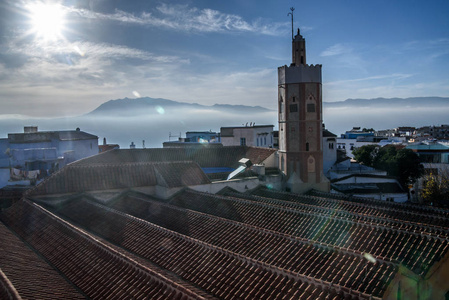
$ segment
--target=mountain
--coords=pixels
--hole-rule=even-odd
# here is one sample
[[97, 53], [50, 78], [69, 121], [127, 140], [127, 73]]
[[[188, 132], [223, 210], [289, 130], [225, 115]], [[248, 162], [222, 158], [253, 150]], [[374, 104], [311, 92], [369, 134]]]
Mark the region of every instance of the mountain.
[[385, 98], [363, 99], [348, 99], [344, 101], [332, 102], [324, 102], [323, 106], [327, 108], [349, 107], [368, 108], [370, 107], [375, 108], [389, 108], [422, 107], [449, 107], [449, 97], [411, 97], [409, 98]]
[[144, 98], [131, 99], [127, 98], [108, 101], [102, 104], [94, 110], [84, 116], [119, 116], [124, 117], [141, 115], [162, 114], [169, 113], [182, 110], [187, 111], [191, 110], [202, 111], [208, 111], [223, 112], [239, 114], [251, 113], [270, 112], [273, 111], [259, 106], [232, 105], [218, 104], [208, 106], [195, 103], [188, 103], [159, 98], [142, 97]]

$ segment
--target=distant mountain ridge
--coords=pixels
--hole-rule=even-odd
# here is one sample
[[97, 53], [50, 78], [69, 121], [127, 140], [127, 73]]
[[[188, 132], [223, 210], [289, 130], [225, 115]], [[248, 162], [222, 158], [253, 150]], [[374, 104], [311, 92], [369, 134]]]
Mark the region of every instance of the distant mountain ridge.
[[449, 107], [449, 97], [410, 97], [408, 98], [385, 98], [363, 99], [348, 99], [343, 101], [333, 102], [324, 102], [323, 105], [328, 108], [341, 107], [374, 107], [379, 108], [383, 107], [387, 108], [389, 107], [393, 108], [402, 107]]
[[[131, 116], [149, 114], [155, 114], [168, 113], [175, 110], [184, 109], [211, 110], [218, 112], [241, 114], [268, 112], [274, 111], [260, 106], [233, 105], [227, 104], [202, 105], [197, 103], [192, 103], [182, 102], [161, 98], [142, 97], [133, 99], [127, 98], [106, 101], [94, 110], [86, 114], [86, 116]], [[362, 99], [347, 99], [343, 101], [331, 102], [323, 102], [323, 107], [328, 108], [349, 107], [360, 108], [364, 107], [381, 108], [418, 107], [449, 107], [449, 97], [411, 97], [407, 98], [384, 98]]]
[[139, 115], [160, 114], [168, 113], [176, 110], [185, 109], [208, 110], [212, 110], [220, 112], [234, 113], [238, 114], [249, 113], [272, 112], [272, 110], [259, 106], [232, 105], [224, 104], [215, 104], [211, 106], [203, 105], [196, 103], [191, 103], [181, 102], [160, 98], [141, 97], [143, 98], [130, 99], [128, 98], [106, 101], [94, 110], [86, 114], [85, 116], [124, 116], [122, 117]]

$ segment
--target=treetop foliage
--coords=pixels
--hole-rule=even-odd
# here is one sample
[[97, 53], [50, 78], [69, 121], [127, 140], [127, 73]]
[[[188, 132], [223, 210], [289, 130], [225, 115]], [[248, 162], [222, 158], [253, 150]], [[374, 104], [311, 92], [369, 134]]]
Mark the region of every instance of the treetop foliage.
[[366, 145], [354, 150], [353, 153], [354, 157], [359, 163], [378, 169], [386, 171], [388, 175], [397, 177], [401, 185], [405, 187], [410, 183], [414, 183], [423, 173], [423, 168], [420, 162], [418, 155], [409, 149], [397, 147], [393, 145], [389, 145], [382, 147], [374, 144], [372, 145]]

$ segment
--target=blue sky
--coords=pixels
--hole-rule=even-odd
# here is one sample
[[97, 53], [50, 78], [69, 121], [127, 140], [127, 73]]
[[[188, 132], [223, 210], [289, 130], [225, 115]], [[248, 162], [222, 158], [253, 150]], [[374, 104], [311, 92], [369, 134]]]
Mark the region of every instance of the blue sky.
[[[294, 7], [294, 28], [299, 27], [306, 40], [308, 64], [323, 64], [323, 101], [341, 101], [350, 98], [449, 96], [449, 0], [427, 1], [342, 1], [254, 1], [220, 1], [82, 0], [50, 1], [0, 0], [0, 116], [24, 115], [34, 117], [51, 117], [79, 115], [91, 111], [106, 100], [144, 96], [211, 105], [216, 103], [258, 105], [275, 110], [277, 99], [277, 67], [291, 63], [291, 38], [290, 7]], [[59, 22], [47, 27], [40, 25], [39, 13], [48, 21], [56, 14], [63, 14]]]

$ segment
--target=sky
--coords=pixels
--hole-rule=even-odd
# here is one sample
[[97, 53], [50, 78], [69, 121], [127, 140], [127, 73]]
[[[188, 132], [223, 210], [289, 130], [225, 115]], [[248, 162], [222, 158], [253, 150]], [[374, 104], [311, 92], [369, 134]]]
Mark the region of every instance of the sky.
[[298, 1], [284, 0], [238, 0], [217, 1], [195, 0], [164, 1], [142, 0], [76, 0], [54, 1], [0, 0], [0, 117], [51, 118], [85, 114], [110, 99], [149, 97], [204, 104], [240, 104], [277, 109], [277, 67], [291, 64], [291, 27], [290, 8], [294, 7], [294, 29], [299, 27], [306, 42], [308, 64], [322, 64], [323, 82], [323, 101], [329, 102], [355, 98], [438, 96], [449, 97], [449, 0], [420, 1], [408, 0], [383, 1], [337, 0]]

